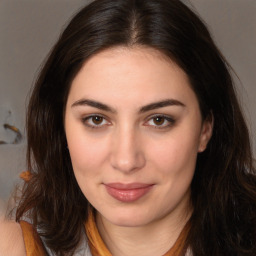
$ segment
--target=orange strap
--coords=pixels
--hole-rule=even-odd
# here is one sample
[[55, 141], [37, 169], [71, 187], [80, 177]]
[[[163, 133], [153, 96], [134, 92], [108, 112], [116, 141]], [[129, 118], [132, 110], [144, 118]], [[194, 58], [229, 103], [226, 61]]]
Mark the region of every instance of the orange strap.
[[88, 239], [89, 246], [92, 254], [92, 256], [112, 256], [111, 254], [102, 240], [97, 228], [95, 218], [92, 210], [90, 210], [89, 213], [88, 219], [85, 225], [86, 234]]
[[[112, 256], [111, 254], [104, 243], [98, 231], [94, 215], [92, 211], [91, 212], [90, 210], [88, 219], [85, 225], [86, 232], [87, 238], [88, 236], [89, 245], [91, 252], [93, 256]], [[190, 226], [189, 222], [188, 222], [183, 229], [175, 243], [171, 249], [165, 254], [162, 256], [181, 256], [185, 255], [185, 241], [190, 228]]]
[[20, 225], [22, 230], [24, 240], [26, 251], [26, 255], [29, 256], [43, 256], [47, 255], [47, 254], [44, 247], [42, 242], [39, 236], [31, 224], [25, 221], [20, 221]]

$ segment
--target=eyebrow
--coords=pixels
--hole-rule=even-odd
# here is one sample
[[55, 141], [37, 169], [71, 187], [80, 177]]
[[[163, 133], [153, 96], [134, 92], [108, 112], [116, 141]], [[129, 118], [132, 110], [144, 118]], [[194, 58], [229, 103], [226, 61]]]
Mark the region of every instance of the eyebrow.
[[177, 100], [173, 99], [167, 99], [165, 100], [153, 103], [147, 105], [142, 107], [139, 111], [141, 113], [142, 113], [152, 110], [165, 107], [170, 106], [178, 106], [185, 107], [185, 105], [181, 102]]
[[[152, 103], [144, 106], [140, 108], [139, 113], [143, 113], [160, 108], [166, 107], [169, 106], [176, 106], [185, 107], [185, 104], [177, 100], [173, 99], [168, 99]], [[90, 106], [98, 109], [103, 110], [107, 112], [116, 113], [116, 110], [109, 106], [105, 104], [94, 100], [86, 99], [82, 99], [75, 102], [71, 105], [71, 107], [82, 106]]]
[[116, 111], [114, 109], [107, 105], [99, 102], [97, 101], [92, 100], [88, 99], [82, 99], [80, 100], [79, 100], [75, 102], [71, 105], [71, 107], [82, 106], [89, 106], [100, 109], [101, 110], [108, 111], [106, 112], [116, 113]]

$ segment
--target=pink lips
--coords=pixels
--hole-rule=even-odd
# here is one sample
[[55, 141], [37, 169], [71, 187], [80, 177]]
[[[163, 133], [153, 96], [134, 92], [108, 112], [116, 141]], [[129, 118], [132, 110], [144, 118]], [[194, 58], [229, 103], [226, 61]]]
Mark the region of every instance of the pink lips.
[[153, 184], [133, 183], [128, 184], [116, 183], [107, 183], [109, 184], [104, 184], [109, 195], [118, 200], [124, 202], [132, 202], [137, 200], [142, 197], [150, 191], [153, 186]]

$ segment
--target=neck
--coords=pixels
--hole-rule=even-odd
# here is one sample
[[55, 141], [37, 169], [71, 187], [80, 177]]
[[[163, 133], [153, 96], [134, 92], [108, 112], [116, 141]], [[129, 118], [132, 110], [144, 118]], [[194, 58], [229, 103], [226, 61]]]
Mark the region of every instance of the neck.
[[131, 227], [118, 226], [113, 224], [103, 217], [101, 214], [97, 213], [96, 218], [98, 229], [101, 236], [103, 240], [107, 247], [110, 251], [113, 256], [138, 256], [136, 255], [145, 256], [150, 256], [163, 255], [170, 250], [173, 246], [189, 219], [191, 215], [192, 210], [185, 209], [187, 210], [182, 213], [180, 212], [175, 212], [155, 221], [143, 226]]

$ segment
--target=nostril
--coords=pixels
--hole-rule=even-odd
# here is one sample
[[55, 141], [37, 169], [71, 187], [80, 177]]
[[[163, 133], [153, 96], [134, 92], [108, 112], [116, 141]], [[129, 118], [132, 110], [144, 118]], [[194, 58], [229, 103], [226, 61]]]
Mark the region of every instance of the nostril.
[[122, 172], [128, 173], [141, 169], [145, 164], [145, 159], [142, 153], [136, 153], [138, 154], [130, 155], [125, 155], [122, 157], [119, 155], [112, 156], [111, 163], [111, 164], [113, 168]]

